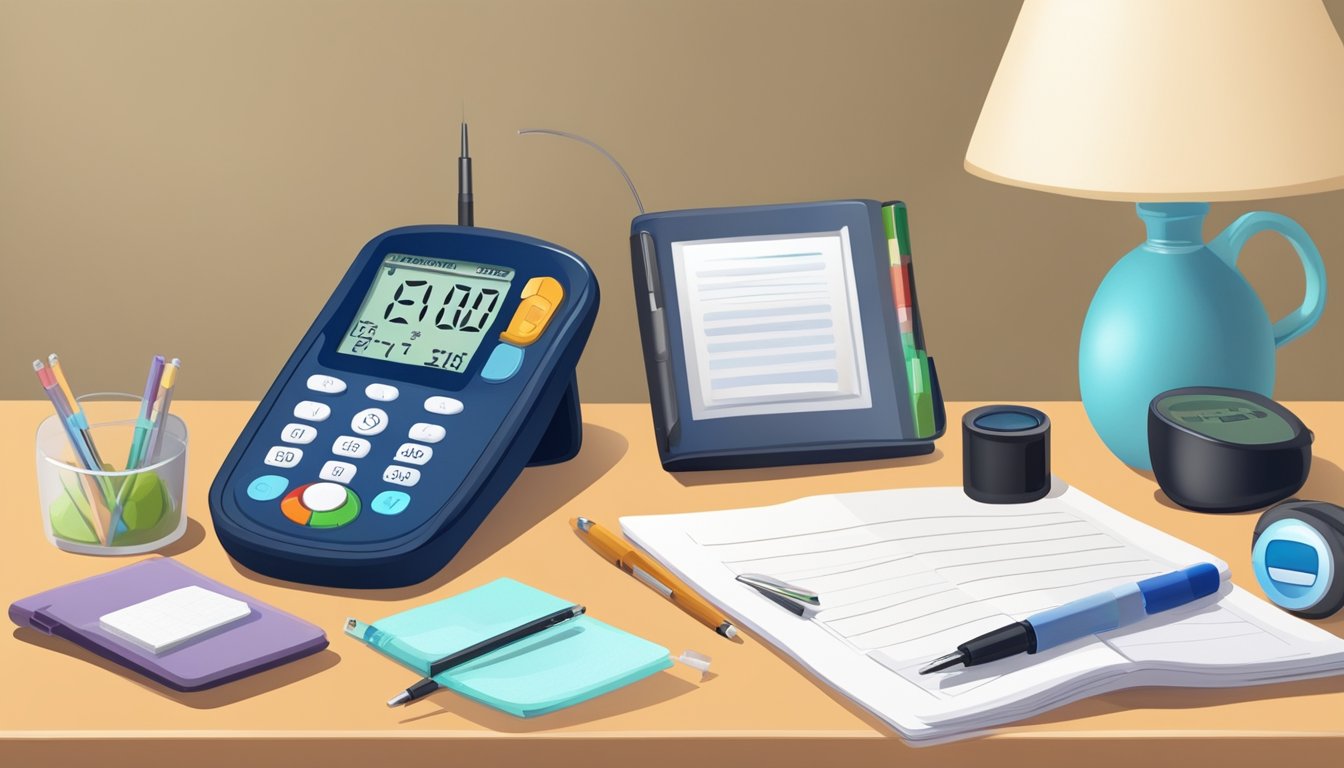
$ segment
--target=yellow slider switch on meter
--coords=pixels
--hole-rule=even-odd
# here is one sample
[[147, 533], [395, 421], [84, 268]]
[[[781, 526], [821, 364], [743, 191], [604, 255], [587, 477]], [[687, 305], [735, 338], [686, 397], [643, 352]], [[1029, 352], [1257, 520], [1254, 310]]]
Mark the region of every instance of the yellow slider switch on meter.
[[564, 290], [557, 280], [551, 277], [536, 277], [528, 281], [523, 290], [521, 301], [507, 329], [500, 334], [502, 340], [521, 347], [532, 344], [541, 336], [564, 297]]

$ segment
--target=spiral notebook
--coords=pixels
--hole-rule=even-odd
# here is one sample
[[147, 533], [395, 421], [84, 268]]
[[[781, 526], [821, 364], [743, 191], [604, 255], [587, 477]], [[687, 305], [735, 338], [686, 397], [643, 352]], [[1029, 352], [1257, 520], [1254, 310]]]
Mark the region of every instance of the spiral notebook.
[[[672, 666], [667, 649], [585, 615], [543, 631], [433, 677], [438, 684], [475, 700], [518, 717], [537, 716], [573, 705], [630, 684]], [[511, 579], [502, 578], [461, 594], [396, 614], [368, 625], [351, 619], [345, 633], [424, 677], [432, 662], [535, 619], [568, 607], [572, 603]]]

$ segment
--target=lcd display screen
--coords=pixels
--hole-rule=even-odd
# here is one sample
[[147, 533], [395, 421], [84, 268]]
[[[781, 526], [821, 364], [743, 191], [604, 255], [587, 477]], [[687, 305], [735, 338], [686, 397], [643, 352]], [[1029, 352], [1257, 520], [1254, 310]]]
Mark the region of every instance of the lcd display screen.
[[351, 325], [336, 348], [339, 353], [455, 372], [465, 371], [505, 301], [516, 273], [509, 268], [448, 259], [393, 253], [386, 256]]

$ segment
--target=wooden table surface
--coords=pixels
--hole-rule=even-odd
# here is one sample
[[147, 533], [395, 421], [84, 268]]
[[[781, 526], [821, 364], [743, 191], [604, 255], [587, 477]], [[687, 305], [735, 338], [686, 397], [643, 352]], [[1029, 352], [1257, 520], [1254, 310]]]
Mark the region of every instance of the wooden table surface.
[[[570, 463], [527, 470], [456, 558], [436, 577], [410, 588], [359, 592], [288, 584], [255, 574], [228, 559], [213, 534], [206, 502], [207, 487], [254, 405], [242, 402], [180, 402], [173, 406], [190, 428], [187, 534], [164, 552], [206, 575], [322, 626], [331, 638], [328, 650], [286, 666], [206, 692], [180, 693], [147, 682], [64, 641], [24, 628], [0, 637], [0, 765], [236, 765], [240, 762], [343, 765], [364, 761], [451, 764], [611, 764], [682, 765], [704, 760], [743, 764], [976, 764], [1094, 765], [1224, 760], [1228, 765], [1293, 758], [1335, 762], [1344, 746], [1344, 677], [1226, 690], [1135, 688], [1074, 703], [987, 737], [941, 746], [910, 748], [882, 723], [796, 668], [787, 658], [749, 636], [741, 644], [724, 640], [601, 560], [569, 531], [567, 518], [583, 513], [614, 526], [620, 515], [684, 512], [772, 504], [813, 494], [960, 483], [960, 416], [978, 403], [948, 404], [950, 429], [932, 455], [912, 459], [739, 471], [669, 474], [659, 467], [646, 403], [585, 405], [584, 451]], [[666, 646], [675, 654], [690, 648], [713, 656], [713, 674], [706, 680], [681, 665], [606, 696], [539, 718], [519, 720], [444, 691], [405, 709], [389, 710], [382, 702], [410, 681], [404, 670], [340, 633], [347, 615], [372, 620], [474, 587], [505, 575], [586, 605], [591, 615]], [[1077, 402], [1032, 403], [1052, 416], [1053, 470], [1060, 477], [1111, 506], [1225, 558], [1238, 584], [1260, 595], [1250, 568], [1250, 537], [1256, 514], [1205, 515], [1174, 508], [1147, 474], [1129, 470], [1104, 449]], [[32, 437], [48, 403], [1, 402], [0, 464], [9, 490], [6, 536], [0, 537], [0, 597], [6, 602], [135, 561], [60, 552], [44, 539], [36, 494]], [[1344, 501], [1344, 402], [1288, 404], [1316, 433], [1312, 474], [1300, 497]], [[1317, 624], [1344, 635], [1344, 614]]]

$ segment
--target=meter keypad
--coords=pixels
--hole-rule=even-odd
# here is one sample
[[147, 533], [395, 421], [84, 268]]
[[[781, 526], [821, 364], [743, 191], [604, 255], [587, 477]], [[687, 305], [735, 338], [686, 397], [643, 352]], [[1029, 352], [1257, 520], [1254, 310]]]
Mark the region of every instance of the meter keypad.
[[[380, 480], [393, 487], [414, 488], [423, 477], [420, 469], [434, 458], [434, 445], [446, 440], [447, 427], [432, 421], [414, 422], [404, 434], [410, 440], [399, 444], [389, 457], [375, 437], [385, 432], [393, 420], [386, 409], [372, 405], [395, 401], [402, 393], [395, 385], [374, 382], [363, 386], [363, 393], [372, 407], [364, 407], [341, 396], [329, 402], [305, 399], [294, 406], [292, 414], [299, 421], [286, 424], [279, 435], [282, 444], [270, 447], [264, 463], [286, 469], [297, 466], [303, 459], [303, 450], [294, 446], [312, 444], [320, 434], [314, 424], [330, 419], [334, 405], [347, 402], [342, 412], [356, 411], [350, 418], [350, 434], [342, 434], [331, 443], [332, 458], [323, 462], [315, 480], [292, 488], [290, 479], [280, 475], [260, 475], [247, 487], [247, 496], [255, 501], [276, 503], [282, 515], [294, 523], [312, 528], [338, 528], [356, 520], [361, 501], [350, 485], [359, 471], [359, 460], [378, 453], [394, 462], [385, 466]], [[370, 506], [381, 516], [398, 516], [411, 506], [412, 494], [383, 487]], [[465, 404], [457, 398], [434, 394], [423, 401], [425, 411], [433, 416], [454, 416], [465, 411]], [[307, 389], [329, 395], [341, 395], [348, 389], [347, 382], [335, 376], [316, 374], [307, 377]]]

